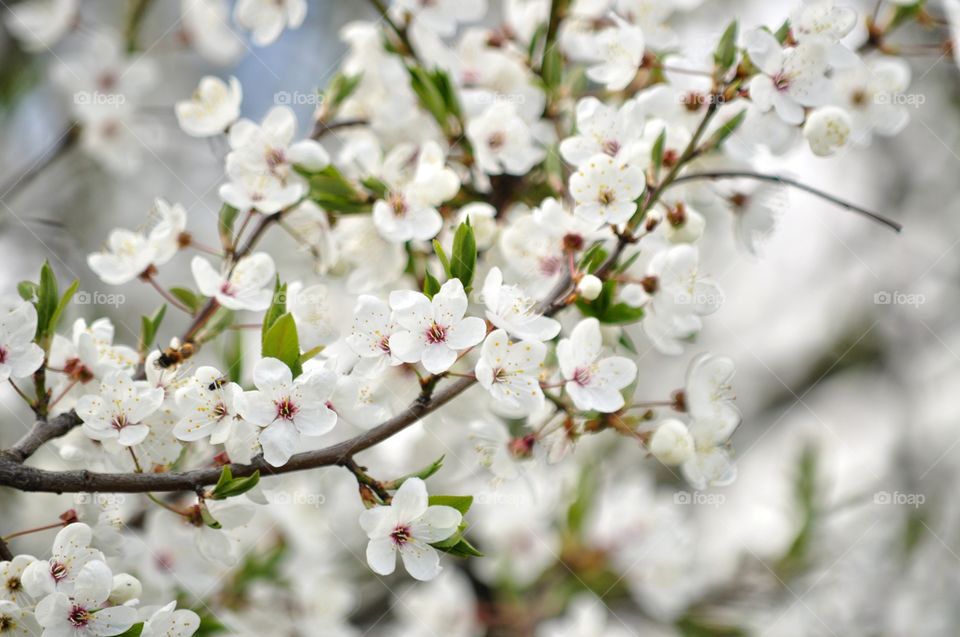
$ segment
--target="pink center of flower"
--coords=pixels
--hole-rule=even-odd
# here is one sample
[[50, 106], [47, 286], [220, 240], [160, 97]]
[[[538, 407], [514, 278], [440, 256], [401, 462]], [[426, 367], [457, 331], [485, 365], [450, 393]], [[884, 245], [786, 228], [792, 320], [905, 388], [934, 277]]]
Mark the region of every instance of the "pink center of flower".
[[563, 265], [563, 261], [560, 257], [554, 256], [541, 258], [539, 262], [540, 271], [547, 276], [552, 276], [560, 272]]
[[229, 281], [224, 281], [220, 287], [220, 293], [221, 293], [227, 296], [233, 296], [237, 293], [234, 287]]
[[212, 412], [214, 417], [218, 420], [222, 419], [228, 415], [228, 409], [224, 403], [220, 402], [214, 408]]
[[112, 428], [118, 431], [122, 430], [128, 423], [127, 419], [125, 414], [118, 414], [114, 416], [111, 422]]
[[784, 92], [789, 88], [791, 84], [791, 80], [789, 76], [782, 72], [780, 72], [772, 78], [775, 87], [777, 91]]
[[390, 535], [390, 537], [396, 546], [401, 546], [408, 542], [412, 539], [412, 535], [410, 527], [406, 525], [397, 525]]
[[577, 368], [574, 372], [573, 378], [572, 380], [576, 383], [581, 386], [585, 386], [589, 385], [591, 380], [592, 375], [589, 368]]
[[59, 582], [67, 576], [68, 572], [66, 565], [56, 561], [51, 563], [50, 568], [50, 573], [55, 582]]
[[388, 198], [388, 202], [396, 217], [403, 217], [408, 211], [408, 206], [404, 196], [400, 193], [391, 193]]
[[7, 358], [8, 353], [6, 349], [2, 347], [0, 347], [0, 363], [5, 363]]
[[428, 343], [433, 344], [441, 343], [445, 342], [447, 334], [447, 327], [434, 323], [426, 330], [426, 338]]
[[266, 152], [265, 159], [267, 164], [271, 171], [273, 171], [286, 162], [285, 155], [282, 149], [272, 148]]
[[621, 149], [620, 143], [616, 140], [610, 139], [612, 140], [606, 140], [602, 145], [602, 149], [604, 153], [614, 158]]
[[292, 420], [298, 411], [298, 407], [288, 397], [275, 402], [277, 413], [277, 418], [285, 420]]
[[85, 608], [75, 604], [68, 615], [69, 622], [75, 627], [83, 627], [87, 625], [92, 618], [91, 613]]
[[497, 150], [503, 147], [506, 141], [505, 134], [501, 132], [497, 132], [489, 136], [488, 140], [488, 147], [492, 150]]
[[383, 353], [390, 354], [389, 336], [382, 336], [378, 343], [378, 347]]

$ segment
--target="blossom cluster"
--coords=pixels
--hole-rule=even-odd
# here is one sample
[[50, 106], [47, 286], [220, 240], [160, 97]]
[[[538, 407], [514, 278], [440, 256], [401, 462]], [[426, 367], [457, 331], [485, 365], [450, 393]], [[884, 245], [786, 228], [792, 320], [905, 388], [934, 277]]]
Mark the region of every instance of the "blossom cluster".
[[[909, 117], [900, 97], [909, 86], [910, 68], [899, 58], [873, 55], [878, 37], [857, 44], [857, 13], [830, 0], [803, 2], [778, 29], [728, 24], [709, 52], [684, 51], [670, 19], [700, 2], [505, 0], [502, 27], [485, 26], [486, 2], [394, 0], [381, 22], [353, 21], [340, 31], [348, 50], [338, 74], [323, 93], [309, 135], [301, 135], [293, 108], [277, 103], [258, 122], [242, 116], [245, 87], [234, 77], [207, 76], [173, 108], [181, 137], [220, 139], [225, 151], [216, 228], [200, 226], [203, 216], [159, 196], [146, 223], [135, 229], [116, 228], [86, 262], [105, 285], [150, 284], [166, 304], [143, 320], [138, 344], [118, 344], [109, 318], [77, 319], [63, 331], [61, 315], [77, 286], [61, 292], [48, 266], [37, 281], [20, 284], [20, 300], [0, 318], [0, 380], [36, 387], [26, 400], [42, 420], [73, 415], [80, 424], [55, 441], [63, 461], [86, 469], [147, 479], [214, 467], [223, 473], [186, 496], [150, 497], [155, 512], [188, 533], [201, 556], [216, 563], [235, 564], [241, 530], [273, 497], [259, 474], [336, 464], [354, 474], [362, 508], [350, 517], [366, 535], [366, 560], [375, 574], [392, 574], [398, 554], [411, 577], [427, 581], [441, 576], [441, 553], [471, 558], [470, 496], [428, 495], [427, 483], [442, 463], [421, 469], [413, 452], [386, 465], [401, 477], [387, 479], [352, 458], [417, 421], [446, 415], [444, 441], [470, 476], [510, 489], [555, 469], [599, 438], [669, 471], [678, 468], [693, 490], [724, 486], [736, 478], [730, 441], [742, 419], [732, 391], [733, 359], [696, 351], [671, 395], [649, 396], [646, 384], [659, 372], [640, 350], [676, 357], [698, 350], [697, 337], [726, 298], [700, 243], [730, 231], [749, 253], [760, 253], [783, 211], [783, 186], [769, 185], [758, 158], [798, 150], [824, 157], [902, 130]], [[48, 635], [117, 635], [142, 622], [142, 635], [191, 635], [200, 621], [193, 611], [139, 608], [140, 583], [130, 575], [114, 574], [90, 536], [113, 529], [123, 507], [111, 506], [60, 530], [49, 561], [19, 555], [0, 569], [24, 584], [0, 603], [0, 620]], [[80, 2], [27, 0], [6, 15], [10, 29], [32, 49], [52, 47], [62, 38], [81, 50], [53, 74], [58, 85], [93, 98], [74, 102], [81, 148], [113, 172], [137, 170], [139, 101], [159, 78], [150, 56], [131, 57], [114, 34], [70, 34]], [[222, 64], [234, 59], [239, 37], [229, 25], [226, 3], [184, 0], [183, 19], [192, 47]], [[306, 0], [238, 0], [232, 17], [262, 47], [305, 22]], [[603, 631], [597, 608], [577, 602], [565, 625], [545, 625], [543, 635], [576, 634], [566, 624]], [[284, 230], [302, 265], [285, 273], [278, 265], [290, 258], [257, 246], [270, 230]], [[637, 579], [629, 584], [646, 609], [667, 616], [679, 611], [660, 599], [656, 584]], [[607, 529], [594, 530], [591, 540], [609, 544], [613, 562], [634, 560]], [[189, 266], [190, 279], [169, 286], [162, 281], [177, 263]], [[515, 538], [485, 532], [486, 545], [509, 552]], [[179, 317], [188, 327], [159, 336]], [[311, 466], [329, 448], [340, 455]]]

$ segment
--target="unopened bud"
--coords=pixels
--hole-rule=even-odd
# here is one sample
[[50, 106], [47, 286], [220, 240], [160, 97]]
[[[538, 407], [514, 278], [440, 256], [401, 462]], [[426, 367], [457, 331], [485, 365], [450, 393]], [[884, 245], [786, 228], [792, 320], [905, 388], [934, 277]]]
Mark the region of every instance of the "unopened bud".
[[582, 298], [588, 301], [592, 301], [598, 298], [602, 291], [603, 283], [598, 277], [588, 274], [581, 279], [578, 285], [578, 292], [581, 297]]
[[649, 443], [649, 449], [656, 458], [667, 465], [677, 465], [681, 464], [693, 456], [694, 450], [694, 441], [685, 424], [678, 420], [669, 419], [662, 422], [653, 434]]

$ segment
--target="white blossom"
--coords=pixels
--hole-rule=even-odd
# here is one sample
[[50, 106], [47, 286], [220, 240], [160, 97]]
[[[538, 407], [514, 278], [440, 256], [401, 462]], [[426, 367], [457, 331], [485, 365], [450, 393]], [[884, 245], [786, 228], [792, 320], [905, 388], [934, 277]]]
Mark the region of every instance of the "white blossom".
[[5, 382], [10, 379], [26, 378], [43, 365], [45, 352], [33, 341], [36, 334], [38, 318], [36, 308], [30, 303], [22, 302], [0, 317], [0, 382]]
[[636, 167], [622, 164], [609, 155], [600, 154], [594, 156], [582, 164], [579, 171], [570, 177], [570, 191], [576, 202], [574, 214], [597, 227], [605, 224], [624, 225], [638, 209], [636, 201], [645, 190], [646, 182], [642, 171]]
[[535, 412], [543, 405], [544, 396], [539, 383], [539, 377], [546, 353], [546, 347], [543, 343], [534, 341], [522, 341], [511, 343], [506, 331], [499, 329], [489, 334], [483, 344], [475, 370], [478, 382], [490, 393], [494, 400], [519, 413], [528, 414]]
[[4, 23], [9, 30], [29, 51], [39, 51], [53, 47], [61, 40], [68, 31], [74, 27], [79, 7], [79, 0], [28, 0], [5, 8], [7, 13], [4, 17]]
[[829, 98], [831, 85], [825, 76], [827, 68], [827, 46], [819, 40], [808, 40], [787, 51], [783, 47], [770, 32], [757, 28], [747, 35], [747, 47], [751, 58], [762, 72], [752, 79], [749, 84], [751, 99], [763, 110], [775, 109], [779, 117], [788, 124], [801, 124], [804, 119], [804, 107], [823, 105]]
[[199, 291], [206, 296], [215, 298], [220, 305], [229, 309], [260, 311], [267, 309], [271, 304], [272, 290], [269, 286], [273, 283], [275, 268], [273, 260], [267, 253], [260, 252], [241, 258], [229, 272], [219, 272], [203, 257], [195, 256], [191, 263], [191, 269]]
[[410, 478], [396, 491], [389, 506], [377, 506], [362, 512], [359, 523], [370, 539], [366, 551], [367, 561], [373, 571], [382, 575], [391, 574], [395, 569], [398, 552], [408, 573], [416, 579], [424, 581], [432, 579], [440, 573], [439, 554], [429, 544], [447, 539], [457, 531], [462, 519], [460, 512], [448, 506], [428, 506], [428, 495], [424, 482], [418, 478]]
[[559, 322], [538, 312], [536, 300], [529, 297], [516, 285], [504, 285], [502, 273], [498, 267], [492, 267], [482, 286], [481, 295], [486, 308], [486, 317], [494, 325], [507, 331], [516, 338], [537, 341], [545, 341], [553, 339], [560, 331]]
[[38, 602], [35, 613], [38, 623], [44, 628], [43, 635], [47, 637], [103, 637], [117, 635], [129, 629], [137, 619], [136, 609], [128, 606], [103, 607], [110, 595], [113, 579], [111, 570], [103, 561], [95, 560], [85, 563], [77, 575], [73, 592], [70, 596], [61, 592], [52, 593]]
[[53, 544], [51, 557], [47, 560], [37, 560], [30, 563], [22, 572], [21, 581], [26, 592], [36, 599], [55, 592], [70, 594], [74, 591], [75, 583], [82, 568], [91, 561], [103, 561], [103, 554], [90, 546], [92, 538], [92, 531], [88, 525], [80, 523], [72, 523], [58, 532]]
[[267, 46], [276, 40], [285, 28], [295, 29], [301, 26], [305, 18], [307, 10], [307, 0], [238, 0], [234, 12], [234, 18], [241, 27], [252, 32], [252, 41], [259, 46]]
[[557, 347], [558, 362], [565, 382], [564, 387], [578, 409], [587, 411], [614, 412], [623, 407], [625, 401], [620, 391], [632, 383], [637, 373], [636, 364], [628, 358], [615, 356], [601, 358], [602, 348], [602, 338], [599, 323], [595, 318], [588, 318], [579, 322], [569, 337], [561, 340]]
[[242, 95], [241, 85], [235, 77], [230, 78], [229, 85], [215, 76], [204, 76], [190, 101], [176, 102], [175, 111], [179, 125], [189, 136], [206, 137], [223, 133], [239, 118]]
[[129, 447], [140, 444], [148, 435], [150, 428], [143, 421], [160, 407], [164, 399], [163, 389], [149, 386], [146, 382], [132, 380], [122, 370], [109, 373], [101, 382], [99, 394], [89, 394], [81, 397], [77, 404], [76, 411], [83, 420], [83, 432], [95, 441], [114, 440], [122, 446]]
[[173, 432], [177, 439], [189, 442], [209, 438], [210, 444], [223, 444], [233, 433], [238, 421], [242, 418], [239, 413], [244, 399], [243, 390], [238, 384], [230, 381], [217, 369], [209, 366], [204, 366], [199, 368], [187, 384], [176, 391], [175, 398], [177, 407], [181, 417], [175, 426]]

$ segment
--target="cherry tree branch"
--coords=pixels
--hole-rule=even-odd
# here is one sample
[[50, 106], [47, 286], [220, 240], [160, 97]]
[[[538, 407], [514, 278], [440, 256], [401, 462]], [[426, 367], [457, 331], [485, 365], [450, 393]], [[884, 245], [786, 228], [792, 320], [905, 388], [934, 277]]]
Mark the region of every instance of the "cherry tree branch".
[[15, 463], [22, 463], [46, 442], [64, 435], [83, 421], [72, 410], [47, 420], [38, 420], [26, 434], [8, 450], [0, 451], [0, 462], [7, 461]]
[[[0, 459], [0, 486], [12, 487], [22, 491], [63, 493], [90, 492], [140, 493], [145, 492], [192, 491], [217, 483], [222, 471], [220, 466], [184, 472], [160, 473], [100, 473], [83, 470], [58, 472], [26, 467], [4, 454]], [[276, 475], [327, 466], [342, 464], [354, 455], [387, 439], [454, 399], [474, 384], [473, 378], [459, 378], [434, 393], [432, 382], [426, 383], [418, 399], [402, 412], [366, 432], [342, 442], [317, 450], [296, 454], [283, 466], [273, 467], [257, 456], [250, 464], [231, 464], [230, 468], [235, 477], [249, 476], [258, 470], [263, 476]]]
[[896, 232], [901, 232], [902, 228], [901, 224], [882, 215], [841, 199], [801, 182], [781, 176], [764, 174], [748, 171], [716, 171], [712, 172], [696, 173], [677, 177], [671, 185], [677, 185], [684, 182], [699, 180], [714, 180], [742, 178], [775, 183], [795, 188], [816, 196], [849, 211], [859, 214], [886, 226]]

